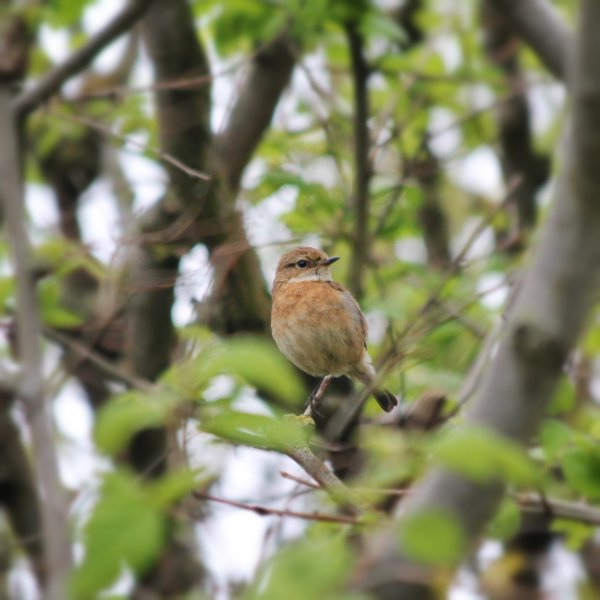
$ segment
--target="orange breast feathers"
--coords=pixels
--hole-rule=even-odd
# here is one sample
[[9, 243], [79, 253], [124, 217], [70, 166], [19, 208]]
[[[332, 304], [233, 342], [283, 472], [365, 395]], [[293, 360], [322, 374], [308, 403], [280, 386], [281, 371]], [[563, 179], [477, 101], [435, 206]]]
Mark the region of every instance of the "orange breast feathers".
[[274, 290], [274, 298], [272, 310], [272, 333], [277, 345], [284, 355], [300, 369], [314, 376], [337, 375], [349, 375], [364, 354], [367, 327], [365, 319], [353, 297], [340, 285], [332, 281], [304, 281], [306, 282], [283, 283]]

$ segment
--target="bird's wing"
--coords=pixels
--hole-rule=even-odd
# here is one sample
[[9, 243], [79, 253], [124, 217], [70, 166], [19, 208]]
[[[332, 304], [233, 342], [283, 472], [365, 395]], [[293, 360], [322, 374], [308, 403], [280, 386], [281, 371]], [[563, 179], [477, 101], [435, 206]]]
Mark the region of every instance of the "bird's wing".
[[367, 321], [361, 310], [359, 305], [350, 292], [337, 282], [332, 281], [327, 283], [331, 286], [331, 288], [341, 293], [346, 303], [356, 310], [356, 318], [360, 326], [362, 332], [364, 347], [367, 348], [366, 339], [367, 341], [368, 327]]

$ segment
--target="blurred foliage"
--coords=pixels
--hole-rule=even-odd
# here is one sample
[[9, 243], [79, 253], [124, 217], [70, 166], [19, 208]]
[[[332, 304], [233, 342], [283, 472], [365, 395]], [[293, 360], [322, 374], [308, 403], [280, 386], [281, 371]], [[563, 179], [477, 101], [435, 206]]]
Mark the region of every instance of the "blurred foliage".
[[201, 485], [194, 473], [189, 471], [172, 473], [156, 481], [144, 484], [133, 474], [123, 471], [116, 471], [105, 475], [99, 490], [99, 498], [83, 532], [84, 558], [73, 576], [72, 587], [74, 598], [85, 598], [94, 597], [115, 582], [123, 568], [131, 569], [136, 575], [143, 575], [159, 555], [166, 540], [168, 513], [173, 504]]
[[[327, 598], [333, 600], [363, 600], [363, 596], [344, 592], [345, 581], [352, 571], [353, 558], [348, 545], [348, 532], [338, 531], [339, 527], [313, 526], [304, 539], [281, 551], [273, 558], [260, 575], [256, 583], [242, 596], [244, 600], [277, 600], [283, 596], [292, 600], [303, 600], [307, 598]], [[301, 582], [301, 585], [290, 585], [290, 582]], [[316, 557], [328, 558], [325, 560], [315, 560]]]
[[[369, 350], [375, 359], [390, 353], [395, 361], [385, 383], [408, 406], [425, 391], [440, 388], [456, 406], [474, 362], [501, 314], [514, 271], [520, 267], [524, 255], [504, 252], [496, 240], [511, 220], [492, 184], [501, 171], [496, 110], [513, 90], [484, 54], [476, 0], [457, 3], [424, 0], [410, 23], [389, 2], [330, 0], [192, 0], [199, 34], [211, 53], [214, 89], [238, 90], [239, 77], [257, 52], [282, 30], [292, 33], [301, 54], [294, 78], [244, 180], [238, 204], [248, 211], [249, 238], [262, 240], [257, 252], [270, 265], [289, 241], [317, 245], [345, 259], [335, 265], [335, 279], [345, 283], [353, 252], [355, 217], [352, 206], [354, 166], [353, 95], [346, 27], [357, 24], [370, 70], [368, 83], [371, 170], [368, 225], [372, 243], [361, 304], [373, 322]], [[507, 542], [523, 523], [517, 493], [531, 490], [600, 508], [600, 411], [594, 401], [595, 366], [600, 352], [600, 320], [596, 315], [579, 350], [592, 366], [592, 374], [567, 373], [537, 438], [525, 450], [488, 431], [454, 422], [436, 432], [407, 432], [376, 424], [374, 401], [367, 405], [359, 437], [361, 470], [349, 483], [364, 501], [384, 505], [391, 489], [404, 491], [431, 466], [442, 466], [477, 482], [502, 482], [508, 491], [486, 533], [491, 538]], [[281, 452], [307, 440], [307, 431], [282, 415], [300, 412], [308, 391], [297, 373], [266, 338], [222, 338], [195, 324], [180, 326], [172, 365], [157, 382], [119, 392], [95, 414], [94, 447], [115, 463], [139, 431], [190, 419], [196, 434], [226, 447], [244, 446]], [[72, 581], [74, 598], [102, 597], [123, 571], [141, 578], [161, 553], [174, 504], [202, 483], [193, 470], [174, 473], [147, 484], [125, 470], [116, 469], [102, 475], [94, 504], [79, 533], [84, 555]], [[157, 125], [149, 89], [112, 94], [95, 81], [76, 83], [28, 121], [28, 184], [43, 182], [42, 163], [60, 157], [71, 182], [87, 171], [89, 129], [80, 117], [96, 121], [104, 139], [121, 149], [124, 135], [143, 144], [134, 150], [156, 161]], [[248, 600], [289, 598], [362, 599], [346, 589], [359, 555], [358, 537], [369, 528], [336, 523], [311, 525], [299, 540], [268, 551], [256, 577], [238, 596]], [[122, 263], [104, 264], [82, 242], [64, 239], [55, 229], [36, 225], [34, 257], [43, 325], [77, 333], [90, 311], [79, 291], [66, 302], [72, 280], [83, 271], [101, 285], [124, 279]], [[428, 511], [404, 522], [395, 532], [409, 556], [444, 569], [464, 557], [466, 538], [451, 515]], [[545, 109], [535, 127], [537, 150], [553, 150], [561, 117], [556, 85], [549, 80], [531, 51], [522, 50], [523, 84]], [[27, 13], [33, 29], [58, 36], [64, 48], [74, 48], [82, 42], [83, 18], [92, 1], [55, 0]], [[461, 259], [441, 270], [428, 262], [423, 237], [423, 209], [433, 200], [447, 219], [452, 257]], [[7, 321], [15, 309], [14, 279], [4, 243], [0, 245], [0, 309]], [[555, 519], [551, 528], [577, 551], [594, 529], [574, 520]], [[33, 47], [30, 75], [39, 78], [55, 61], [46, 41]], [[228, 109], [221, 90], [213, 93], [216, 118]], [[255, 215], [268, 215], [270, 232], [253, 230]], [[2, 359], [19, 361], [8, 336]], [[574, 2], [563, 0], [555, 4], [572, 19]], [[126, 248], [131, 230], [110, 232]], [[119, 308], [136, 293], [127, 289]], [[436, 160], [422, 171], [431, 152]], [[412, 39], [415, 27], [423, 39]], [[136, 173], [125, 173], [135, 184]]]
[[426, 510], [413, 515], [409, 518], [403, 519], [398, 525], [399, 542], [404, 551], [412, 558], [422, 563], [442, 566], [456, 564], [464, 554], [466, 543], [465, 535], [453, 515], [439, 510]]

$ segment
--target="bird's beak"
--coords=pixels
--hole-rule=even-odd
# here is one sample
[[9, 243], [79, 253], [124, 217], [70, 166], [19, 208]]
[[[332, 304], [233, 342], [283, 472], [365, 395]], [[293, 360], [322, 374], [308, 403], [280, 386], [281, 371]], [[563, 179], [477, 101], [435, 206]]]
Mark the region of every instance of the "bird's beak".
[[329, 257], [329, 258], [325, 260], [320, 263], [321, 266], [328, 266], [334, 263], [340, 259], [342, 257], [338, 256], [332, 256], [334, 257]]

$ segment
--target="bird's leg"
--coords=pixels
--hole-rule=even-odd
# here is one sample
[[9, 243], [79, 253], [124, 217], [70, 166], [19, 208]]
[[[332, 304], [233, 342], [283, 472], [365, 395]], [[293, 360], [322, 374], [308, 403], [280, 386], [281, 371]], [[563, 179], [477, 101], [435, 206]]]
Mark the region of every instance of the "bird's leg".
[[310, 416], [319, 414], [317, 408], [321, 400], [333, 377], [332, 375], [326, 375], [321, 381], [318, 386], [314, 389], [309, 398], [308, 404], [306, 409], [304, 413], [305, 416]]

